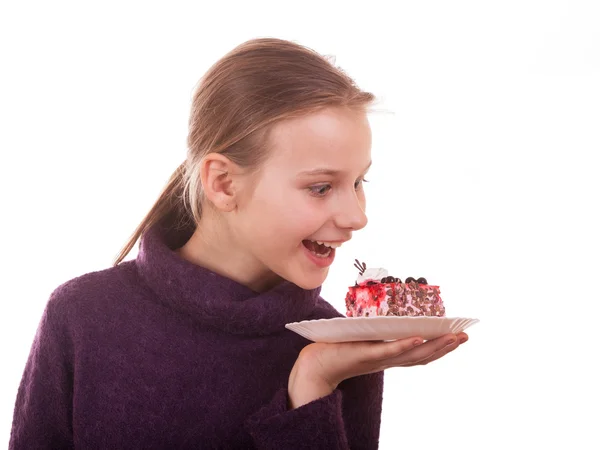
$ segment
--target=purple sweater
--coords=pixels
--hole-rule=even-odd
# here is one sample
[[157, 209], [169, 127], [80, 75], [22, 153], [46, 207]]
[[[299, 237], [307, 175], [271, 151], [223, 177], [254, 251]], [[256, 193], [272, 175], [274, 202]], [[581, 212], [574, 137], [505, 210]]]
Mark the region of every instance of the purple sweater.
[[342, 382], [333, 393], [294, 410], [287, 410], [287, 386], [289, 374], [301, 349], [311, 342], [283, 327], [288, 322], [342, 316], [319, 295], [320, 289], [308, 291], [286, 282], [265, 293], [257, 293], [240, 284], [180, 258], [172, 249], [178, 247], [164, 230], [156, 226], [143, 236], [137, 258], [105, 270], [86, 274], [60, 285], [51, 295], [38, 328], [17, 395], [9, 449], [301, 449], [374, 449], [378, 447], [384, 372], [353, 378]]

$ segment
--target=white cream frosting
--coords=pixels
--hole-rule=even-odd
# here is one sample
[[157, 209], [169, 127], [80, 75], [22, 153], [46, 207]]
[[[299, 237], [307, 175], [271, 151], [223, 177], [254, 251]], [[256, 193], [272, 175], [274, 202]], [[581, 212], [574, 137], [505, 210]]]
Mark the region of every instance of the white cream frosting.
[[373, 281], [380, 282], [382, 278], [389, 276], [387, 270], [383, 268], [369, 268], [364, 271], [363, 274], [359, 274], [356, 281], [359, 285], [360, 284], [367, 281]]

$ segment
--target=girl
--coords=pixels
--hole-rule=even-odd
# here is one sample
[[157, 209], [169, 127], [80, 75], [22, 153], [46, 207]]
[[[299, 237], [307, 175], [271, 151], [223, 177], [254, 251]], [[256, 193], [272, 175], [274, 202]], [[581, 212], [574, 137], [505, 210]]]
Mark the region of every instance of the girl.
[[[338, 248], [367, 223], [363, 182], [371, 161], [371, 132], [366, 115], [374, 95], [360, 90], [348, 76], [314, 51], [281, 39], [256, 39], [238, 46], [209, 69], [195, 92], [189, 125], [188, 156], [110, 268], [75, 278], [58, 287], [51, 295], [36, 335], [17, 396], [10, 449], [186, 449], [190, 448], [267, 449], [362, 449], [378, 447], [384, 368], [425, 364], [445, 355], [467, 339], [466, 334], [448, 335], [424, 343], [419, 336], [392, 342], [312, 343], [283, 327], [289, 322], [342, 316], [318, 294]], [[135, 260], [122, 261], [140, 238], [140, 251]]]

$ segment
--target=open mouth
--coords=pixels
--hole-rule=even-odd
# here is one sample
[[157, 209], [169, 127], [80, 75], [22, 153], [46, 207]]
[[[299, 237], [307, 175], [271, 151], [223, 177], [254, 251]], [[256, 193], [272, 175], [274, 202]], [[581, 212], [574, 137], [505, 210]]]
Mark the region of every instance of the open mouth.
[[322, 258], [326, 258], [331, 255], [332, 250], [340, 246], [342, 244], [324, 242], [318, 241], [307, 240], [303, 240], [302, 243], [311, 253], [317, 257]]

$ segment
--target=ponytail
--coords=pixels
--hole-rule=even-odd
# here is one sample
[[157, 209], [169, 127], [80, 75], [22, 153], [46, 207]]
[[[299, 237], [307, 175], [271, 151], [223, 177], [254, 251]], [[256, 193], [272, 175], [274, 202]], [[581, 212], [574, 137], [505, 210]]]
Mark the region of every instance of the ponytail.
[[194, 222], [186, 208], [184, 194], [185, 183], [184, 179], [186, 163], [184, 162], [174, 172], [154, 205], [129, 239], [127, 243], [122, 249], [114, 261], [114, 266], [117, 266], [126, 257], [143, 234], [154, 225], [159, 224], [169, 229], [175, 228], [192, 227]]

